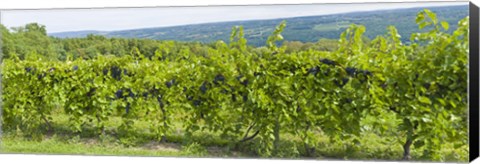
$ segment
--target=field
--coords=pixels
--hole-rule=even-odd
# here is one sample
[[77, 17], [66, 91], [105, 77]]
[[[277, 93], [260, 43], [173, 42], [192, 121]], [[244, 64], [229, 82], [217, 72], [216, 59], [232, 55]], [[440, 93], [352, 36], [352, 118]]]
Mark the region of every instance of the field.
[[[264, 47], [249, 46], [242, 26], [233, 26], [228, 44], [220, 40], [208, 44], [142, 39], [122, 39], [91, 35], [86, 38], [61, 39], [48, 37], [43, 26], [33, 23], [10, 33], [2, 27], [4, 57], [1, 69], [3, 99], [1, 151], [7, 153], [25, 153], [160, 156], [252, 158], [286, 158], [440, 161], [468, 161], [467, 109], [468, 17], [458, 21], [453, 32], [449, 23], [440, 19], [431, 11], [426, 9], [419, 11], [415, 20], [420, 29], [429, 29], [412, 35], [411, 44], [403, 44], [396, 28], [389, 25], [386, 35], [380, 35], [371, 40], [364, 38], [365, 26], [352, 24], [341, 34], [335, 49], [328, 51], [309, 49], [293, 50], [279, 44], [284, 39], [282, 34], [288, 25], [285, 21], [278, 24], [267, 39]], [[331, 26], [316, 29], [325, 30]]]
[[329, 31], [336, 31], [342, 29], [342, 28], [345, 29], [349, 27], [351, 23], [347, 21], [342, 21], [340, 22], [331, 23], [327, 24], [323, 24], [315, 25], [313, 29], [319, 31], [324, 31], [322, 32]]

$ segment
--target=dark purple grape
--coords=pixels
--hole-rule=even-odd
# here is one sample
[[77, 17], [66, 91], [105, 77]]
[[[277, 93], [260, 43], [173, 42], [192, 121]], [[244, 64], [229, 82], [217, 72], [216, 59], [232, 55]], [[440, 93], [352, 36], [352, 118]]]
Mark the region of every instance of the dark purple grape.
[[172, 81], [168, 81], [164, 84], [168, 87], [166, 88], [170, 88], [173, 84]]
[[189, 95], [186, 95], [186, 97], [189, 101], [192, 100], [193, 100], [193, 96]]
[[103, 70], [103, 74], [105, 77], [108, 73], [108, 69], [104, 68]]
[[321, 69], [317, 66], [314, 67], [309, 69], [308, 72], [308, 73], [313, 75], [317, 75], [320, 70]]
[[45, 73], [41, 73], [43, 74], [40, 74], [37, 76], [38, 80], [44, 79], [42, 78], [45, 77]]
[[334, 80], [334, 82], [337, 86], [342, 87], [342, 85], [338, 80]]
[[135, 96], [135, 95], [132, 91], [131, 89], [126, 90], [129, 92], [129, 97], [134, 98]]
[[385, 83], [380, 86], [384, 89], [387, 87], [387, 84]]
[[363, 74], [367, 76], [372, 76], [373, 75], [372, 72], [371, 72], [367, 70], [363, 70]]
[[194, 100], [193, 102], [194, 106], [199, 106], [201, 103], [201, 101], [199, 100]]
[[130, 113], [129, 112], [130, 107], [130, 103], [127, 103], [126, 108], [126, 114]]
[[249, 82], [248, 81], [247, 79], [246, 79], [242, 81], [242, 84], [245, 86], [247, 86]]
[[326, 76], [328, 76], [330, 73], [330, 69], [328, 68], [329, 69], [325, 69], [327, 70], [322, 73]]
[[165, 82], [165, 85], [168, 87], [166, 88], [170, 88], [176, 83], [176, 79], [172, 79], [172, 80]]
[[338, 64], [334, 61], [327, 59], [321, 59], [320, 62], [321, 62], [328, 65], [336, 65]]
[[214, 79], [214, 83], [217, 84], [220, 82], [224, 82], [225, 81], [225, 77], [223, 75], [219, 74], [217, 75], [216, 75]]
[[164, 106], [163, 98], [161, 95], [157, 97], [157, 101], [162, 109]]
[[155, 95], [159, 93], [159, 90], [157, 89], [150, 89], [149, 92], [150, 94]]
[[122, 75], [121, 70], [120, 68], [116, 66], [112, 66], [111, 69], [110, 68], [112, 78], [113, 78], [117, 80], [121, 80], [121, 73]]
[[122, 98], [123, 98], [123, 91], [120, 89], [121, 90], [117, 90], [117, 93], [116, 91], [115, 95], [117, 99]]
[[[163, 101], [161, 101], [159, 102], [160, 108], [164, 108], [165, 104], [164, 105]], [[168, 102], [167, 103], [168, 105]]]
[[337, 80], [334, 80], [334, 82], [337, 86], [342, 87], [350, 80], [347, 78], [342, 78], [342, 80], [341, 81]]
[[430, 83], [424, 83], [423, 86], [424, 88], [429, 89], [431, 85]]
[[357, 71], [357, 69], [352, 67], [348, 67], [345, 69], [348, 75], [353, 77], [354, 76], [356, 75]]
[[243, 75], [240, 75], [235, 78], [239, 81], [240, 81], [241, 84], [245, 86], [249, 85], [248, 84], [248, 79], [246, 79], [242, 81], [241, 82], [241, 78], [243, 78]]
[[206, 93], [207, 89], [206, 83], [205, 82], [203, 83], [202, 84], [200, 88], [200, 90], [204, 95]]
[[27, 67], [26, 69], [25, 67], [25, 71], [28, 73], [33, 70], [32, 69], [31, 67]]
[[78, 70], [78, 66], [76, 64], [74, 67], [73, 65], [73, 70], [76, 71]]
[[350, 78], [342, 78], [343, 85], [346, 85], [344, 84], [348, 83], [349, 79]]
[[346, 103], [352, 103], [352, 99], [348, 98], [346, 99]]

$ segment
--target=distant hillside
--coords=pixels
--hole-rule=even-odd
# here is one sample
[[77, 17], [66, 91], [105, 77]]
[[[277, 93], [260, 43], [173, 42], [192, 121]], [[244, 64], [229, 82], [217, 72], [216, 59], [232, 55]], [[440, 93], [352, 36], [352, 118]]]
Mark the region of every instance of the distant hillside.
[[49, 34], [49, 35], [61, 38], [72, 38], [85, 37], [90, 34], [99, 35], [104, 35], [109, 33], [107, 32], [97, 31], [91, 30], [87, 30], [89, 31], [79, 31], [65, 32], [53, 33]]
[[[54, 33], [49, 35], [62, 38], [69, 37], [84, 37], [90, 34], [103, 35], [109, 37], [144, 38], [162, 40], [192, 41], [209, 42], [220, 40], [228, 42], [230, 33], [233, 26], [239, 25], [244, 27], [245, 31], [245, 36], [248, 40], [248, 44], [256, 46], [263, 46], [267, 38], [276, 26], [283, 20], [287, 20], [287, 26], [283, 33], [285, 40], [292, 41], [315, 42], [322, 38], [337, 39], [341, 33], [352, 23], [366, 26], [365, 35], [370, 38], [380, 35], [386, 34], [388, 25], [393, 25], [398, 29], [403, 41], [408, 41], [410, 37], [411, 33], [418, 32], [418, 27], [414, 21], [417, 13], [424, 8], [410, 8], [408, 9], [384, 10], [379, 11], [359, 12], [329, 15], [300, 17], [279, 19], [240, 21], [212, 23], [188, 25], [169, 27], [149, 28], [107, 32], [91, 31], [85, 31]], [[428, 8], [437, 14], [438, 19], [449, 22], [450, 26], [450, 31], [456, 29], [459, 20], [468, 16], [468, 4], [461, 6], [433, 7]]]

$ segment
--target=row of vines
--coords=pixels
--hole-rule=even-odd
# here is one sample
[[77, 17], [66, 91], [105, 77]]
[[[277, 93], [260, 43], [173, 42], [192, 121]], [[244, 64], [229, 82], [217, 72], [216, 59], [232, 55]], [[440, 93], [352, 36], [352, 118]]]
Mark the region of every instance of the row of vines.
[[306, 51], [286, 53], [284, 47], [278, 47], [276, 42], [282, 39], [281, 33], [286, 24], [280, 24], [266, 42], [268, 50], [261, 53], [254, 53], [247, 48], [241, 27], [233, 28], [230, 45], [219, 41], [215, 48], [210, 48], [206, 57], [183, 50], [174, 55], [168, 55], [169, 47], [165, 46], [151, 58], [146, 58], [134, 51], [131, 56], [118, 57], [100, 56], [90, 60], [45, 61], [31, 60], [5, 59], [2, 64], [3, 113], [2, 120], [2, 129], [19, 129], [32, 135], [38, 135], [39, 127], [51, 128], [52, 109], [59, 105], [71, 119], [69, 127], [74, 131], [81, 132], [86, 122], [93, 122], [99, 134], [104, 133], [106, 122], [114, 116], [122, 117], [122, 124], [117, 130], [132, 131], [133, 122], [141, 120], [150, 122], [151, 128], [160, 141], [166, 141], [166, 136], [173, 132], [172, 123], [180, 114], [186, 137], [200, 131], [216, 132], [236, 143], [243, 143], [254, 138], [260, 140], [262, 146], [257, 152], [266, 157], [274, 155], [280, 139], [280, 133], [287, 133], [301, 138], [308, 153], [317, 146], [315, 140], [318, 130], [335, 140], [358, 135], [365, 129], [360, 124], [361, 120], [368, 116], [379, 118], [393, 115], [401, 124], [395, 129], [387, 129], [380, 120], [369, 125], [380, 136], [396, 136], [404, 149], [404, 159], [410, 159], [410, 148], [427, 147], [430, 152], [425, 152], [436, 160], [435, 154], [445, 142], [458, 142], [462, 145], [467, 145], [467, 90], [468, 18], [461, 20], [457, 29], [451, 34], [446, 33], [449, 24], [437, 20], [434, 13], [426, 10], [419, 13], [416, 21], [420, 28], [430, 28], [427, 32], [412, 35], [412, 44], [403, 45], [395, 28], [390, 26], [388, 35], [379, 36], [367, 44], [361, 40], [365, 30], [364, 26], [353, 25], [341, 35], [338, 50], [334, 52]]

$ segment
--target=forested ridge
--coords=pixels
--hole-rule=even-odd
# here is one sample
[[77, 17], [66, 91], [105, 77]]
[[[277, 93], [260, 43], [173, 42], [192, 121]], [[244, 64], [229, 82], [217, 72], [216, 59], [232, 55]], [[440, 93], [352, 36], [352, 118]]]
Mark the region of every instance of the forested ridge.
[[[364, 25], [368, 30], [364, 33], [365, 38], [373, 39], [377, 36], [387, 33], [387, 27], [392, 25], [396, 27], [401, 36], [410, 36], [413, 33], [430, 30], [429, 29], [419, 30], [414, 20], [418, 11], [423, 9], [417, 7], [416, 8], [381, 10], [377, 11], [357, 12], [338, 14], [315, 16], [309, 16], [289, 18], [262, 20], [252, 20], [225, 22], [197, 24], [180, 26], [152, 28], [148, 28], [114, 31], [91, 31], [69, 32], [51, 33], [49, 35], [61, 38], [68, 37], [85, 37], [89, 34], [101, 35], [108, 37], [136, 38], [153, 39], [157, 40], [194, 41], [204, 43], [211, 43], [220, 40], [228, 43], [231, 27], [238, 25], [244, 27], [245, 38], [249, 41], [247, 45], [258, 47], [265, 46], [266, 41], [270, 33], [274, 32], [274, 27], [285, 19], [289, 24], [283, 33], [285, 41], [293, 42], [314, 43], [321, 39], [329, 39], [338, 40], [341, 33], [347, 29], [350, 24]], [[468, 15], [468, 5], [461, 5], [459, 6], [427, 7], [432, 11], [436, 13], [438, 18], [449, 23], [451, 26], [447, 32], [453, 32], [457, 27], [457, 22]], [[410, 41], [408, 37], [400, 38], [405, 43]]]

